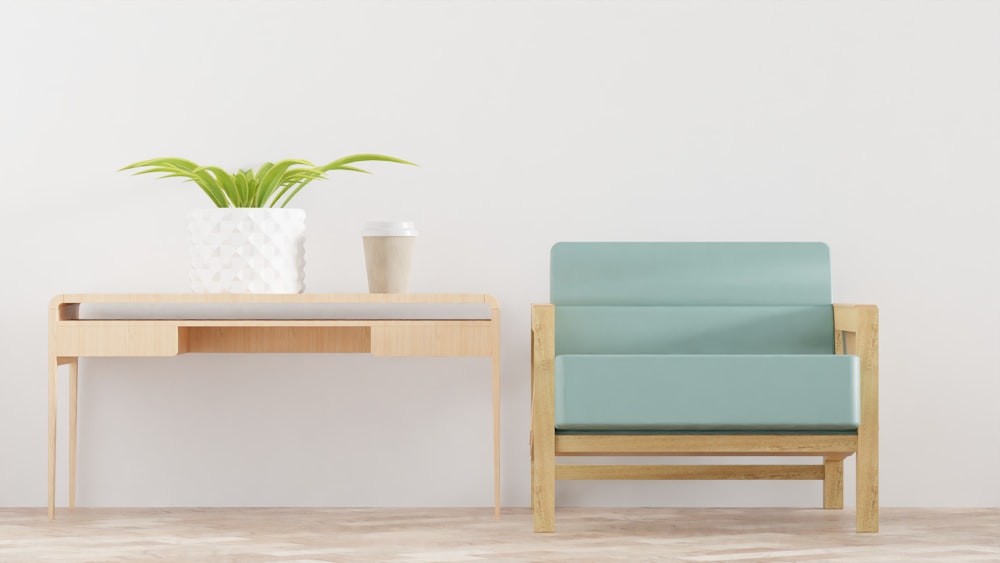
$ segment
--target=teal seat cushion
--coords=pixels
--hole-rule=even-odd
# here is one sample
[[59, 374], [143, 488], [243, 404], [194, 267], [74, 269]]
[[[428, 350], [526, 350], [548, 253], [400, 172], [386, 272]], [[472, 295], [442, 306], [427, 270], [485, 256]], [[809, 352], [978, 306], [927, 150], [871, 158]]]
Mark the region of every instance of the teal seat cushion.
[[563, 354], [555, 358], [555, 426], [558, 431], [748, 431], [855, 431], [859, 423], [859, 361], [854, 355], [831, 355], [735, 354], [713, 355], [684, 354], [672, 355], [640, 354]]

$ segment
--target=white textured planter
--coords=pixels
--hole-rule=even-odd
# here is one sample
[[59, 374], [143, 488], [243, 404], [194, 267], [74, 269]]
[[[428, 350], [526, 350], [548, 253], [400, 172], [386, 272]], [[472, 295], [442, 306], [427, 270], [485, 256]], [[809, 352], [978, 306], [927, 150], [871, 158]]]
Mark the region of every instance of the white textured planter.
[[190, 278], [193, 291], [205, 293], [300, 293], [304, 291], [305, 212], [301, 209], [251, 208], [212, 208], [193, 210], [189, 216], [191, 267]]

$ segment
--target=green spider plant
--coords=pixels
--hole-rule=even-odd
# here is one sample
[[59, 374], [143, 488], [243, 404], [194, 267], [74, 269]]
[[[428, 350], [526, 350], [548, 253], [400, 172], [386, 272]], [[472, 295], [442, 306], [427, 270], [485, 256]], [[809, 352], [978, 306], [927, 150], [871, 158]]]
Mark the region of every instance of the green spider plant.
[[266, 162], [255, 171], [250, 169], [230, 173], [216, 166], [202, 166], [185, 159], [168, 157], [151, 159], [131, 164], [119, 170], [141, 169], [133, 174], [161, 173], [160, 178], [180, 177], [196, 183], [218, 208], [241, 207], [247, 208], [276, 207], [283, 208], [307, 185], [315, 180], [326, 179], [325, 173], [334, 170], [343, 170], [366, 173], [371, 172], [350, 165], [357, 162], [382, 161], [413, 165], [413, 163], [398, 158], [377, 154], [355, 154], [332, 161], [322, 166], [317, 166], [306, 160], [294, 159], [282, 160], [276, 163]]

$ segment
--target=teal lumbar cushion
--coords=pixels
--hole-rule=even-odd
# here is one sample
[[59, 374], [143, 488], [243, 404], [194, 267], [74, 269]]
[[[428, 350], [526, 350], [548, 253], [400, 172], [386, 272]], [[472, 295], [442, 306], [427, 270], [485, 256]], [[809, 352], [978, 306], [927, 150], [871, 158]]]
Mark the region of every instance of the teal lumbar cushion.
[[833, 316], [832, 305], [802, 306], [556, 306], [555, 311], [555, 349], [557, 355], [566, 354], [834, 354]]

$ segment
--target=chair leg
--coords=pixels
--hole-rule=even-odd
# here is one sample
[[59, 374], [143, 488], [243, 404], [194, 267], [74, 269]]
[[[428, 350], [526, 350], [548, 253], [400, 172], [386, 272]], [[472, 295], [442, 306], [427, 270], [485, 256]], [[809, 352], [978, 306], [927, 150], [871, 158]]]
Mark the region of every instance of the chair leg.
[[823, 505], [824, 509], [843, 509], [843, 459], [824, 457], [824, 464], [823, 495]]
[[538, 436], [533, 436], [531, 458], [531, 470], [532, 502], [535, 532], [552, 533], [555, 528], [555, 458], [553, 448], [542, 448], [540, 442], [552, 445], [552, 436], [548, 440], [542, 439]]
[[856, 483], [857, 487], [856, 510], [856, 528], [858, 533], [874, 533], [879, 531], [879, 486], [877, 449], [863, 447], [859, 442], [856, 464], [857, 469]]

